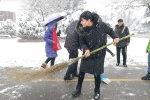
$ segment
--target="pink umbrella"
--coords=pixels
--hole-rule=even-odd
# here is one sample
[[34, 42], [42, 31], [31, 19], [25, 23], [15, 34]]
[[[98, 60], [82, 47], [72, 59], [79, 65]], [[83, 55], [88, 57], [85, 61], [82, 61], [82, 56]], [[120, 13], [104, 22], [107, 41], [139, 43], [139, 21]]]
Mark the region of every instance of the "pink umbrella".
[[55, 13], [51, 15], [47, 18], [46, 19], [42, 24], [42, 26], [45, 26], [49, 23], [53, 21], [59, 21], [64, 18], [65, 14], [64, 16], [62, 13]]

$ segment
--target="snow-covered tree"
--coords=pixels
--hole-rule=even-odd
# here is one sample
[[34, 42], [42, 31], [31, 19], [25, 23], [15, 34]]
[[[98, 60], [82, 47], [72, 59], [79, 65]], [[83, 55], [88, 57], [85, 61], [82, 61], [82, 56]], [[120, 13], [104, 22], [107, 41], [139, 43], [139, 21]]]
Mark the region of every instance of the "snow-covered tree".
[[17, 32], [16, 28], [16, 25], [12, 20], [8, 19], [4, 22], [3, 21], [3, 25], [0, 25], [0, 34], [5, 35], [16, 36], [17, 35], [16, 30]]
[[43, 27], [38, 27], [38, 23], [35, 21], [23, 21], [25, 22], [21, 21], [20, 20], [19, 27], [20, 27], [19, 32], [20, 33], [19, 36], [21, 36], [23, 39], [23, 37], [27, 39], [37, 39], [35, 38], [40, 39], [41, 39], [43, 35], [44, 29]]
[[136, 11], [140, 11], [140, 9], [145, 9], [144, 12], [145, 13], [141, 13], [143, 17], [140, 19], [139, 18], [139, 23], [136, 25], [140, 24], [141, 26], [140, 25], [140, 30], [142, 30], [142, 29], [150, 31], [149, 26], [150, 28], [150, 1], [148, 0], [124, 0], [126, 1], [122, 1], [123, 3], [116, 6], [116, 8], [117, 8], [121, 7], [124, 11], [125, 10], [131, 9], [133, 12], [136, 8]]
[[35, 19], [37, 15], [40, 19], [40, 16], [43, 22], [46, 17], [47, 19], [47, 16], [52, 14], [55, 13], [61, 12], [65, 10], [67, 6], [69, 0], [30, 0], [32, 1], [28, 0], [28, 1], [23, 3], [25, 4], [22, 6], [23, 13], [24, 12], [28, 15], [31, 20]]
[[[108, 22], [114, 27], [115, 24], [117, 24], [117, 20], [121, 18], [122, 19], [123, 19], [125, 24], [131, 29], [129, 30], [138, 30], [138, 31], [142, 30], [142, 27], [144, 27], [148, 26], [149, 28], [147, 21], [149, 21], [147, 17], [149, 17], [150, 13], [149, 14], [150, 2], [149, 0], [117, 0], [93, 0], [95, 1], [89, 0], [83, 0], [87, 3], [86, 4], [85, 8], [98, 13], [102, 18], [104, 22], [105, 21]], [[90, 9], [89, 7], [90, 5]], [[145, 22], [147, 23], [144, 23]]]
[[65, 31], [67, 27], [72, 21], [80, 19], [79, 18], [79, 17], [83, 10], [83, 5], [86, 3], [82, 0], [69, 0], [68, 6], [67, 6], [66, 10], [67, 14], [66, 18], [59, 22], [58, 27], [62, 32], [63, 33], [65, 33]]

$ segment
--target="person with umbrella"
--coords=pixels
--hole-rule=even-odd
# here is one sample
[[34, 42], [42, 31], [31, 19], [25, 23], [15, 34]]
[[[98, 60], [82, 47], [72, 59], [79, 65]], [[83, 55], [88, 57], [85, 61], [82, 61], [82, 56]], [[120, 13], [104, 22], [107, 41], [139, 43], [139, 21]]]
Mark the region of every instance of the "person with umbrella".
[[59, 14], [54, 14], [49, 17], [43, 22], [43, 26], [47, 26], [47, 29], [44, 35], [43, 39], [45, 42], [45, 50], [47, 58], [44, 63], [42, 63], [41, 67], [46, 68], [48, 62], [51, 61], [51, 66], [53, 66], [55, 61], [55, 59], [57, 56], [57, 50], [60, 50], [61, 48], [61, 47], [58, 40], [56, 31], [57, 29], [57, 21], [62, 20], [60, 19], [64, 19], [62, 18], [64, 17]]

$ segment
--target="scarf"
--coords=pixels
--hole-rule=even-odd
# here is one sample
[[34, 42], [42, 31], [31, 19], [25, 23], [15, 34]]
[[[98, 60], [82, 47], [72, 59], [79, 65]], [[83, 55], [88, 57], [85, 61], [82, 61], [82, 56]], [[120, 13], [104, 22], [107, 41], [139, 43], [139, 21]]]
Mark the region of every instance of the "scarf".
[[55, 50], [55, 53], [58, 49], [57, 45], [58, 41], [57, 34], [56, 33], [56, 29], [54, 28], [52, 28], [52, 40], [56, 42], [52, 44], [52, 48], [54, 52]]

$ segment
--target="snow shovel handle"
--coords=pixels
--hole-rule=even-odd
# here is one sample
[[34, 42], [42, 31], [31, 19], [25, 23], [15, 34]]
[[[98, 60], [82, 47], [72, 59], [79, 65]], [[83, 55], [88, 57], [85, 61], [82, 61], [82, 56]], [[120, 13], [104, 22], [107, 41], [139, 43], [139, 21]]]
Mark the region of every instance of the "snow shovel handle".
[[[90, 54], [92, 54], [101, 50], [107, 47], [108, 46], [112, 45], [113, 43], [114, 45], [114, 42], [110, 42], [112, 43], [109, 43], [101, 47], [90, 52]], [[130, 37], [134, 35], [134, 33], [133, 33], [131, 34], [130, 34], [126, 36], [119, 39], [119, 41], [121, 41]], [[76, 58], [79, 59], [84, 58], [86, 56], [84, 55], [81, 56]]]

